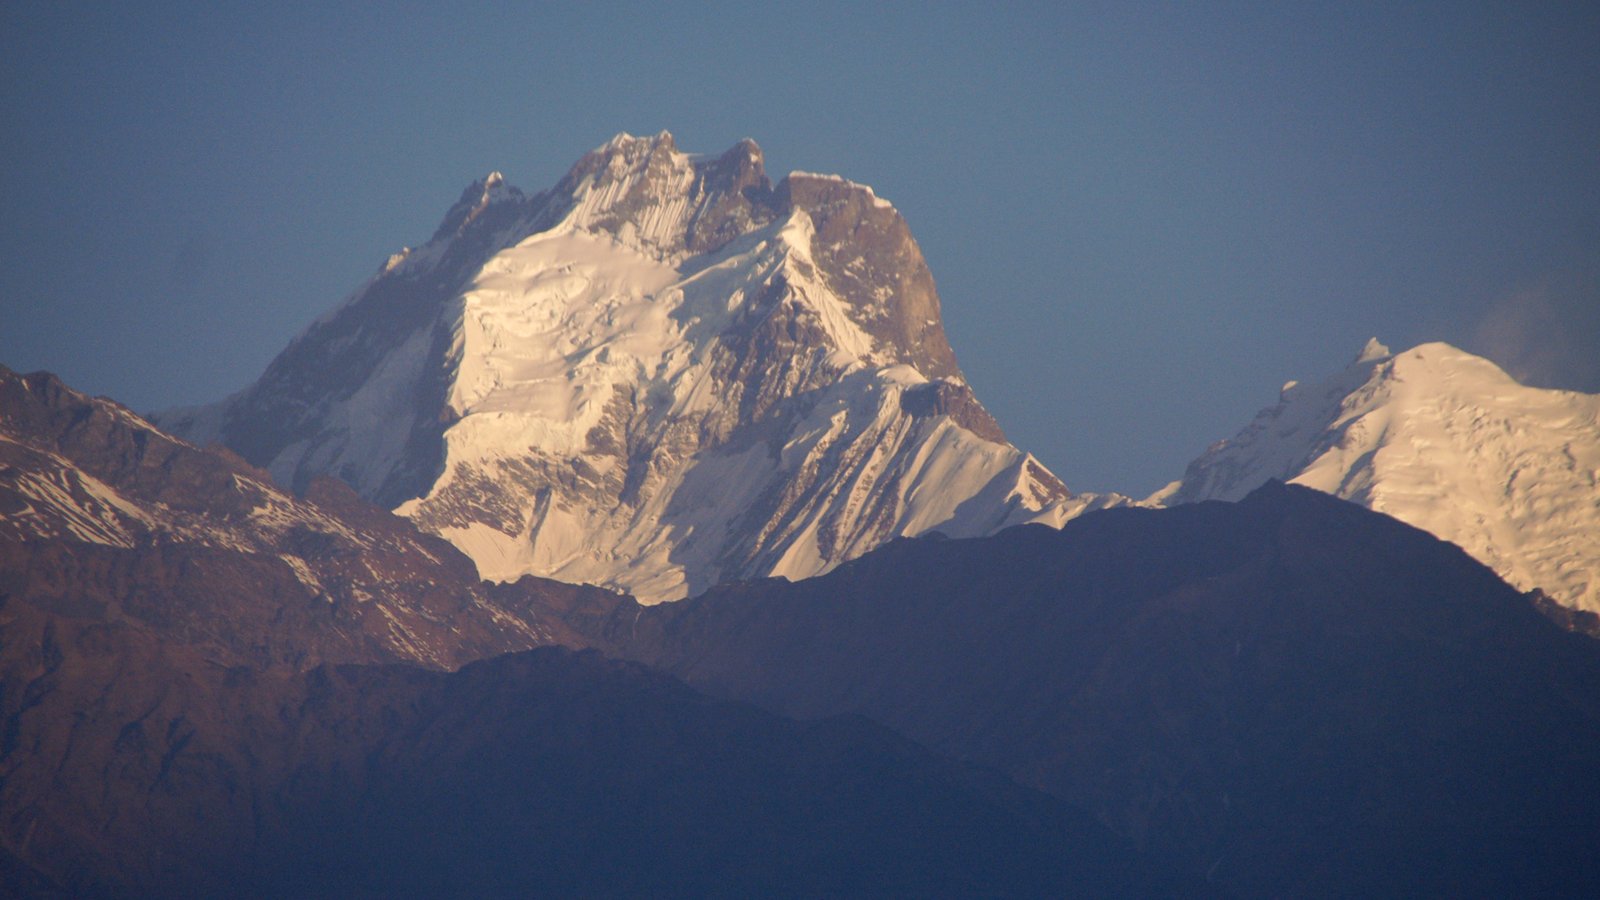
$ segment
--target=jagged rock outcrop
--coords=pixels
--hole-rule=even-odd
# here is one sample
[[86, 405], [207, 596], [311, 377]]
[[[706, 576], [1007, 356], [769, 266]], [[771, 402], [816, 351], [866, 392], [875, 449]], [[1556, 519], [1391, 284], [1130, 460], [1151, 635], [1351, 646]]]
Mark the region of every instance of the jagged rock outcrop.
[[1073, 495], [1037, 461], [1012, 446], [966, 385], [942, 327], [934, 282], [902, 216], [868, 188], [838, 178], [795, 172], [772, 186], [756, 144], [746, 139], [716, 158], [684, 155], [666, 133], [644, 139], [621, 135], [581, 159], [554, 189], [528, 197], [494, 174], [468, 189], [428, 245], [398, 255], [343, 305], [298, 336], [253, 386], [215, 406], [162, 413], [159, 423], [197, 442], [220, 441], [296, 490], [328, 474], [462, 548], [487, 578], [510, 579], [528, 573], [625, 589], [647, 601], [678, 598], [729, 578], [814, 575], [896, 537], [931, 531], [974, 536], [1027, 520], [1053, 523], [1122, 498]]

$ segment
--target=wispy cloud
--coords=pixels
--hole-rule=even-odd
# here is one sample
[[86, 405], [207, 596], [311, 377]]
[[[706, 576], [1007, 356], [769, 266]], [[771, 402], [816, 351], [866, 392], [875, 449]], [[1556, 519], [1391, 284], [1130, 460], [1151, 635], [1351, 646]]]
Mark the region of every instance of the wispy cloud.
[[1492, 304], [1476, 325], [1472, 335], [1473, 349], [1493, 360], [1519, 381], [1529, 385], [1595, 392], [1600, 390], [1600, 281], [1591, 279], [1565, 284], [1556, 279], [1551, 279], [1511, 292]]

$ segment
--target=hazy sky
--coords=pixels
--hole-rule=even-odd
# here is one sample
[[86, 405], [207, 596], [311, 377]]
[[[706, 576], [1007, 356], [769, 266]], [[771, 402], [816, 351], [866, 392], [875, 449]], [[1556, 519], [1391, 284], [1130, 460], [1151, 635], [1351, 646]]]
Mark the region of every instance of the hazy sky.
[[1373, 334], [1396, 348], [1442, 339], [1485, 354], [1534, 383], [1600, 392], [1600, 4], [1108, 4], [959, 5], [651, 4], [358, 4], [4, 3], [0, 21], [0, 363], [25, 371], [43, 368], [142, 411], [217, 398], [247, 385], [297, 331], [337, 302], [401, 246], [423, 242], [468, 182], [494, 169], [530, 193], [550, 186], [581, 154], [619, 132], [671, 131], [688, 152], [720, 152], [747, 135], [762, 145], [774, 179], [792, 169], [831, 172], [871, 185], [907, 217], [939, 284], [949, 335], [969, 379], [1011, 437], [1077, 488], [1144, 494], [1180, 474], [1187, 460], [1244, 425], [1286, 380], [1316, 378], [1341, 368]]

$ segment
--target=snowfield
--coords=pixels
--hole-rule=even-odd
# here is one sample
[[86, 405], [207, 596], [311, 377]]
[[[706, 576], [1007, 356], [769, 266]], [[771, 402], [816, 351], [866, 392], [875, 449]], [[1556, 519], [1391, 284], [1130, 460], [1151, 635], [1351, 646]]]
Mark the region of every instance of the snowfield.
[[1308, 486], [1393, 516], [1460, 546], [1521, 590], [1540, 588], [1564, 605], [1600, 613], [1600, 395], [1532, 388], [1517, 383], [1492, 362], [1443, 343], [1427, 343], [1396, 355], [1373, 339], [1347, 369], [1317, 384], [1287, 384], [1279, 403], [1262, 411], [1247, 428], [1193, 461], [1183, 477], [1149, 499], [1168, 505], [1210, 499], [1237, 500], [1271, 477]]

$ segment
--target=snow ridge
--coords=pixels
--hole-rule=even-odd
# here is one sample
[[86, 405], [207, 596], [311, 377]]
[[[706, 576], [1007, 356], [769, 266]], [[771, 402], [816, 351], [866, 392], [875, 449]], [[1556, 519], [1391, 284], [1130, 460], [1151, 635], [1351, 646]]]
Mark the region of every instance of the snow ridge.
[[1166, 505], [1210, 499], [1237, 500], [1270, 478], [1309, 486], [1388, 514], [1460, 546], [1521, 590], [1542, 589], [1564, 606], [1600, 612], [1600, 396], [1519, 385], [1492, 362], [1443, 343], [1427, 343], [1395, 355], [1373, 339], [1347, 369], [1316, 385], [1289, 384], [1277, 404], [1264, 410], [1239, 435], [1215, 445], [1189, 465], [1184, 477], [1149, 499]]

